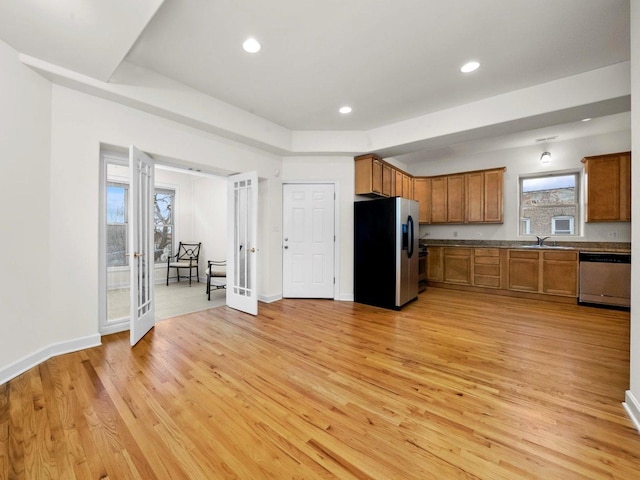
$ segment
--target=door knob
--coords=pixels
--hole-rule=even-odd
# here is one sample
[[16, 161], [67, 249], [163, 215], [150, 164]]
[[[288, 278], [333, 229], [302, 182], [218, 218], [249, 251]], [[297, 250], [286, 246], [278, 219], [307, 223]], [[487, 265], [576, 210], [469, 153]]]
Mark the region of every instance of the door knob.
[[287, 247], [285, 244], [284, 249], [288, 249], [288, 245]]

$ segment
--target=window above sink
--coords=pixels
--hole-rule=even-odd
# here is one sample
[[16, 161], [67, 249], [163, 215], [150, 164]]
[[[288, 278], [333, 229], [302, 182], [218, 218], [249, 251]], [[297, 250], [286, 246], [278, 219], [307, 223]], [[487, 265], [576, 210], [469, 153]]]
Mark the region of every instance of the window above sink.
[[579, 190], [580, 172], [567, 172], [547, 173], [543, 175], [521, 176], [519, 183], [519, 211], [520, 215], [519, 230], [519, 235], [556, 236], [576, 236], [580, 235], [578, 218], [580, 213], [579, 198]]

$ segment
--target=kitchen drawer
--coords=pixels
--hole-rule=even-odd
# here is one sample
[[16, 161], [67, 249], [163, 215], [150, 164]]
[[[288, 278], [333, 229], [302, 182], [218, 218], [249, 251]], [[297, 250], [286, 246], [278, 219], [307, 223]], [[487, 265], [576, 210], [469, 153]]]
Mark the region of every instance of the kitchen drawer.
[[500, 258], [499, 256], [493, 257], [480, 257], [476, 256], [474, 259], [474, 263], [476, 266], [479, 265], [499, 265], [500, 263]]
[[477, 286], [495, 288], [500, 288], [500, 276], [491, 276], [474, 274], [474, 285]]
[[500, 253], [500, 252], [498, 248], [475, 248], [474, 250], [474, 254], [476, 258], [481, 257], [499, 257]]
[[443, 252], [445, 256], [461, 256], [470, 257], [472, 254], [472, 249], [468, 248], [465, 248], [455, 247], [453, 248], [445, 248], [444, 247]]
[[480, 264], [480, 265], [476, 263], [474, 266], [474, 271], [475, 275], [487, 275], [500, 277], [500, 265], [498, 264], [488, 265], [490, 264]]
[[[509, 250], [509, 258], [528, 259], [532, 259], [537, 260], [539, 257], [539, 251], [512, 250]], [[547, 252], [550, 253], [567, 253], [565, 252]], [[574, 252], [569, 252], [572, 253]]]
[[574, 251], [543, 251], [543, 260], [564, 261], [578, 261], [578, 252]]

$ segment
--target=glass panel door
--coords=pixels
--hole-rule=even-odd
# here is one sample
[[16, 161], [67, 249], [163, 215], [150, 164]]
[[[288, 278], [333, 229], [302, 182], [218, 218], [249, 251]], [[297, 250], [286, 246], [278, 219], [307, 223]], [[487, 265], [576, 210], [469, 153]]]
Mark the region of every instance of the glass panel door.
[[258, 187], [256, 171], [229, 177], [228, 192], [229, 197], [228, 205], [229, 231], [227, 261], [228, 265], [227, 274], [227, 305], [231, 307], [253, 315], [257, 315], [257, 292], [256, 287], [257, 281], [257, 209]]

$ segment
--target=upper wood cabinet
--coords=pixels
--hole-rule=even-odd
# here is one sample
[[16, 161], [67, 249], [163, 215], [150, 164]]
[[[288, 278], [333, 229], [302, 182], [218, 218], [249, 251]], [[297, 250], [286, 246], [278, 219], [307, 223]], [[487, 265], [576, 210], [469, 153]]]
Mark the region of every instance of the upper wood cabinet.
[[503, 223], [503, 187], [504, 169], [489, 170], [465, 173], [466, 199], [465, 223]]
[[586, 157], [581, 160], [585, 165], [586, 199], [586, 222], [602, 222], [631, 221], [631, 152], [626, 152]]
[[466, 208], [465, 217], [467, 222], [475, 223], [476, 222], [484, 222], [485, 206], [485, 180], [484, 172], [480, 171], [465, 174], [466, 198]]
[[394, 172], [392, 168], [387, 163], [382, 163], [382, 195], [386, 197], [393, 196], [393, 186]]
[[389, 190], [385, 195], [383, 188], [383, 163], [381, 159], [374, 154], [360, 156], [355, 158], [355, 194], [366, 195], [371, 195], [390, 196], [390, 183], [388, 184]]
[[404, 172], [395, 168], [374, 154], [368, 154], [355, 157], [355, 194], [359, 195], [380, 196], [386, 197], [397, 196], [401, 196], [405, 198], [413, 198], [412, 177]]
[[394, 172], [394, 196], [398, 196], [402, 197], [403, 195], [403, 172], [399, 170], [395, 169]]
[[403, 172], [402, 175], [403, 190], [402, 191], [402, 197], [409, 199], [413, 199], [414, 195], [413, 190], [413, 177]]
[[459, 173], [429, 177], [414, 177], [386, 162], [373, 153], [355, 157], [355, 194], [361, 195], [391, 197], [396, 196], [416, 200], [420, 203], [419, 216], [419, 223], [449, 224], [476, 223], [503, 223], [503, 176], [504, 168]]
[[447, 205], [447, 223], [463, 223], [465, 220], [465, 177], [462, 173], [455, 175], [449, 175], [446, 177], [447, 181], [447, 197], [446, 201]]
[[413, 198], [419, 202], [419, 223], [430, 223], [431, 219], [431, 178], [419, 177], [414, 179], [413, 186], [414, 191]]
[[503, 216], [504, 168], [494, 169], [431, 177], [414, 177], [414, 188], [417, 194], [420, 188], [420, 198], [424, 197], [424, 179], [430, 180], [430, 215], [421, 213], [420, 223], [503, 223]]
[[503, 212], [504, 202], [503, 198], [504, 186], [504, 168], [499, 169], [483, 171], [484, 181], [484, 223], [503, 223]]
[[447, 178], [443, 176], [441, 177], [432, 177], [431, 180], [431, 223], [447, 223]]

